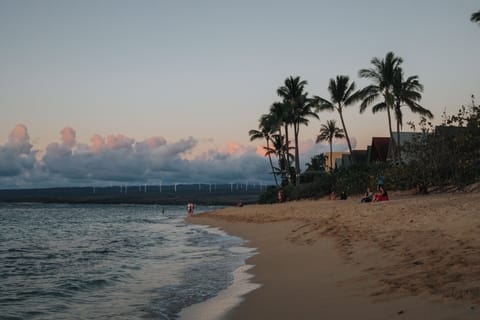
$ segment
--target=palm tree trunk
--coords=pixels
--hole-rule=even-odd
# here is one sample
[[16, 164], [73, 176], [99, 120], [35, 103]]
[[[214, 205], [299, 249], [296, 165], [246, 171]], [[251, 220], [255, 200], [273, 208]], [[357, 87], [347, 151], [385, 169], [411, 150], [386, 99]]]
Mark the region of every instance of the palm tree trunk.
[[295, 165], [296, 179], [295, 184], [298, 185], [299, 183], [300, 170], [299, 153], [298, 137], [299, 135], [299, 123], [294, 123], [294, 128], [295, 148]]
[[[346, 138], [349, 149], [350, 155], [352, 155], [352, 149], [351, 144], [347, 131], [344, 120], [343, 115], [341, 111], [339, 111], [339, 113], [343, 129], [345, 134], [345, 138]], [[352, 162], [353, 162], [353, 158], [351, 157]]]
[[330, 149], [330, 172], [333, 172], [333, 155], [332, 140], [329, 141]]
[[[269, 162], [272, 170], [272, 174], [273, 174], [276, 186], [279, 187], [278, 181], [276, 175], [270, 153], [268, 153]], [[269, 140], [268, 138], [266, 139], [267, 145], [267, 149], [269, 149]]]
[[400, 122], [397, 118], [397, 158], [400, 163], [401, 161], [401, 150], [400, 133]]
[[[280, 150], [279, 158], [279, 163], [281, 163], [281, 161], [280, 159], [285, 159], [285, 148], [283, 145], [282, 148]], [[280, 166], [281, 180], [283, 185], [283, 181], [284, 181], [286, 176], [286, 172], [282, 169], [282, 166]], [[279, 135], [281, 138], [282, 140], [281, 126], [279, 126], [278, 131]]]
[[390, 108], [388, 104], [387, 103], [387, 108], [388, 122], [389, 126], [390, 140], [392, 144], [392, 150], [391, 155], [393, 159], [393, 162], [396, 163], [396, 155], [395, 157], [396, 151], [396, 146], [395, 142], [393, 138], [393, 134], [391, 121], [391, 117]]
[[286, 174], [289, 182], [289, 184], [291, 184], [290, 169], [289, 149], [289, 142], [288, 127], [288, 123], [285, 123], [285, 140], [286, 138], [285, 145], [286, 148], [285, 153], [286, 153], [285, 158], [287, 166], [286, 170]]

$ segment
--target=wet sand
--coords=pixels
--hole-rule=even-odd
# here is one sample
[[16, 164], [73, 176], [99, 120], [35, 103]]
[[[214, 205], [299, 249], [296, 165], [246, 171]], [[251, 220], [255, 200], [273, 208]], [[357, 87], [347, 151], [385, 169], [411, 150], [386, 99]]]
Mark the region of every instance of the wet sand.
[[250, 271], [254, 276], [251, 281], [261, 284], [261, 287], [245, 295], [243, 301], [226, 315], [225, 319], [451, 319], [480, 319], [480, 193], [466, 194], [449, 194], [418, 196], [391, 194], [391, 201], [375, 203], [359, 203], [359, 199], [302, 201], [270, 205], [254, 205], [237, 208], [229, 208], [188, 218], [189, 222], [219, 227], [229, 233], [249, 240], [248, 245], [257, 248], [258, 254], [249, 259], [248, 264], [255, 265]]

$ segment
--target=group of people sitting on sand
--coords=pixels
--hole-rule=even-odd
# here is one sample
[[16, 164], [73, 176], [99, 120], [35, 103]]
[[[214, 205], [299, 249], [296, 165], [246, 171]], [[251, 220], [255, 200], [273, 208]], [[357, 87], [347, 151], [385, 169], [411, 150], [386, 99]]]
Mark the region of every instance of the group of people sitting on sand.
[[385, 188], [384, 183], [384, 176], [380, 176], [377, 185], [377, 193], [373, 194], [373, 193], [370, 188], [367, 188], [363, 198], [362, 197], [361, 202], [372, 202], [385, 201], [389, 200], [388, 194]]
[[337, 198], [337, 194], [336, 195], [335, 191], [332, 191], [329, 195], [329, 200], [336, 200], [338, 197], [338, 199], [342, 200], [346, 200], [347, 198], [347, 193], [344, 191], [343, 190]]
[[372, 202], [385, 201], [389, 200], [388, 194], [383, 185], [378, 187], [378, 192], [374, 194], [373, 193], [370, 188], [367, 188], [363, 198], [362, 197], [361, 202]]
[[[362, 196], [361, 202], [374, 202], [385, 201], [389, 200], [388, 194], [385, 188], [384, 183], [384, 176], [380, 176], [377, 185], [377, 192], [373, 193], [370, 188], [367, 188], [366, 192], [365, 193], [363, 198]], [[329, 200], [335, 200], [339, 199], [341, 200], [345, 200], [347, 199], [347, 195], [345, 191], [342, 191], [338, 196], [335, 191], [331, 191], [329, 195]]]

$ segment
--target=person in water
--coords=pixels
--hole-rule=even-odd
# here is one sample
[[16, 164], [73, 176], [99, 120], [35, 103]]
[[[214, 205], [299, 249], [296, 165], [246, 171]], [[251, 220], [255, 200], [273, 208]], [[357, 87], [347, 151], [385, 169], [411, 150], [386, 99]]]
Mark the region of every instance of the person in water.
[[192, 203], [188, 203], [187, 208], [188, 215], [193, 215], [194, 213], [195, 205]]

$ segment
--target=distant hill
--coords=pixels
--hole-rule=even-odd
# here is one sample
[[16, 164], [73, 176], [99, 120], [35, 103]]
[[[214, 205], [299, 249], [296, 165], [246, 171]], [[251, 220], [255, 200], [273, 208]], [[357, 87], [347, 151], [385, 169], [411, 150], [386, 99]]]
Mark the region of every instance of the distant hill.
[[238, 184], [179, 184], [177, 185], [157, 186], [149, 185], [134, 186], [90, 187], [76, 187], [56, 188], [34, 189], [20, 189], [0, 190], [0, 202], [30, 202], [53, 203], [92, 203], [119, 204], [123, 203], [136, 204], [150, 204], [181, 205], [191, 202], [204, 205], [235, 205], [239, 203], [248, 204], [257, 202], [260, 194], [265, 190], [266, 186]]

